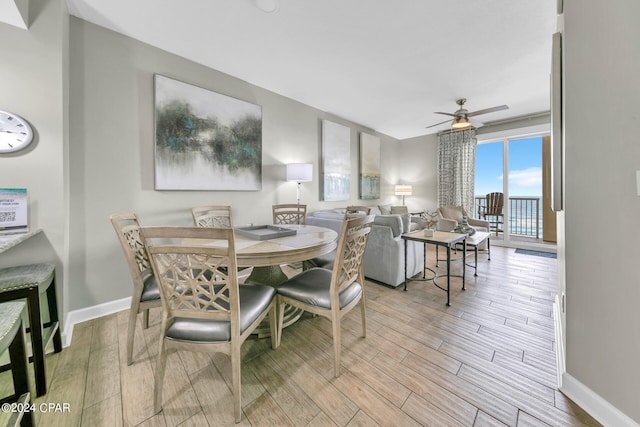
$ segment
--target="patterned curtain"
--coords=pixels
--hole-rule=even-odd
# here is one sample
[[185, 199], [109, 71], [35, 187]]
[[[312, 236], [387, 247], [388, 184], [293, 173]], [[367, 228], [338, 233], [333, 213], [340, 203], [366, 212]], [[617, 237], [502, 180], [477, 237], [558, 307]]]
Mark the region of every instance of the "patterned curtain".
[[447, 132], [439, 135], [438, 152], [438, 206], [463, 206], [469, 215], [473, 217], [474, 201], [474, 189], [475, 163], [477, 139], [475, 137], [475, 129]]

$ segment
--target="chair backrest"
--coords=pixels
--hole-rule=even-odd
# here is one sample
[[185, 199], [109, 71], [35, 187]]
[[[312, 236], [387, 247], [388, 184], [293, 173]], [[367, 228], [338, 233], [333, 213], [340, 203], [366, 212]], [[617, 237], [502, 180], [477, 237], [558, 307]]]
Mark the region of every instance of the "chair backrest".
[[273, 224], [306, 224], [307, 210], [307, 206], [302, 204], [280, 204], [272, 206], [273, 220]]
[[122, 213], [120, 214], [114, 214], [109, 217], [117, 235], [126, 258], [133, 284], [135, 289], [141, 294], [144, 286], [144, 280], [148, 277], [153, 274], [149, 258], [143, 241], [140, 234], [141, 227], [136, 213]]
[[[141, 234], [146, 245], [156, 275], [167, 320], [175, 317], [186, 318], [212, 319], [231, 322], [231, 337], [239, 337], [239, 306], [237, 268], [233, 228], [172, 227], [142, 227]], [[211, 241], [217, 241], [212, 246]]]
[[340, 292], [356, 280], [364, 287], [363, 258], [368, 237], [375, 215], [357, 216], [343, 221], [342, 228], [336, 252], [330, 292], [332, 301], [332, 306], [339, 307], [338, 300]]
[[231, 207], [226, 205], [220, 206], [203, 206], [195, 207], [191, 209], [195, 226], [199, 227], [216, 228], [233, 228], [233, 225], [231, 213]]
[[503, 193], [499, 192], [493, 192], [485, 195], [486, 202], [486, 206], [485, 215], [503, 215]]
[[344, 219], [349, 219], [353, 217], [369, 215], [371, 210], [371, 208], [370, 207], [362, 206], [349, 206], [346, 208], [345, 215]]

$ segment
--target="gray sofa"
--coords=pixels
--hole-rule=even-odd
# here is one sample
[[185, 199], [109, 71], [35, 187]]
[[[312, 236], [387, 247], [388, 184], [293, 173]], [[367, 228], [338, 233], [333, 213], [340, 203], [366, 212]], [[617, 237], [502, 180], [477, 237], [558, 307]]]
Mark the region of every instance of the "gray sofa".
[[[386, 215], [376, 214], [368, 240], [363, 261], [365, 277], [395, 287], [401, 285], [404, 281], [404, 240], [400, 237], [404, 230], [411, 231], [422, 227], [422, 223], [419, 218], [409, 217], [397, 214]], [[327, 211], [318, 211], [307, 216], [307, 224], [326, 227], [340, 232], [344, 214], [343, 208]], [[407, 244], [407, 276], [411, 277], [422, 272], [424, 256], [424, 248], [422, 244], [410, 240]], [[372, 214], [378, 209], [373, 208]]]

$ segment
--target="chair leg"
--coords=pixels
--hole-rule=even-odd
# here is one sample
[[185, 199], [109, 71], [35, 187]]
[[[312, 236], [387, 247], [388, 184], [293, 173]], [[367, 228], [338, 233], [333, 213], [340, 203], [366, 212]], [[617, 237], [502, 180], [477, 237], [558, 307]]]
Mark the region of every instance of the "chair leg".
[[137, 312], [134, 312], [132, 308], [130, 311], [128, 324], [127, 341], [126, 347], [127, 355], [127, 365], [132, 365], [133, 349], [133, 344], [135, 333], [136, 324], [137, 318]]
[[279, 345], [278, 338], [278, 331], [277, 326], [278, 320], [277, 311], [278, 313], [276, 301], [274, 302], [270, 310], [268, 315], [269, 319], [270, 332], [271, 338], [271, 343], [272, 349], [276, 349]]
[[341, 346], [340, 312], [336, 313], [332, 313], [332, 327], [333, 331], [334, 351], [334, 360], [335, 378], [339, 377], [340, 373]]
[[165, 341], [163, 336], [159, 338], [161, 342], [157, 360], [155, 376], [154, 397], [154, 413], [159, 413], [162, 409], [162, 402], [163, 386], [164, 376], [167, 359], [167, 353]]
[[[11, 370], [12, 372], [15, 397], [18, 398], [24, 394], [29, 392], [28, 385], [28, 369], [27, 356], [25, 350], [25, 343], [23, 327], [21, 326], [17, 332], [16, 336], [11, 343], [9, 347], [9, 351], [11, 363]], [[33, 425], [33, 420], [31, 411], [26, 411], [23, 415], [21, 426], [30, 427]], [[31, 400], [27, 402], [27, 404], [31, 403]]]
[[366, 302], [363, 294], [360, 302], [361, 310], [362, 331], [362, 337], [366, 339]]
[[61, 326], [59, 322], [59, 318], [57, 301], [56, 286], [55, 273], [52, 281], [46, 291], [47, 300], [50, 319], [50, 323], [53, 325], [57, 323], [57, 328], [53, 338], [54, 350], [55, 353], [59, 353], [62, 349], [61, 330]]
[[[132, 361], [133, 353], [133, 344], [135, 335], [135, 331], [140, 304], [139, 299], [134, 294], [132, 301], [129, 313], [128, 327], [127, 338], [127, 365], [131, 365], [133, 360]], [[148, 309], [147, 312], [148, 315]]]
[[31, 336], [34, 371], [36, 386], [36, 398], [46, 394], [47, 385], [46, 384], [45, 361], [42, 326], [41, 321], [40, 304], [38, 286], [29, 288], [27, 299], [29, 314], [29, 319]]
[[143, 311], [143, 328], [146, 329], [149, 327], [149, 321], [150, 311], [151, 310], [147, 309]]
[[280, 346], [284, 321], [284, 314], [285, 304], [278, 296], [276, 301], [277, 309], [277, 317], [278, 319], [276, 331], [277, 336], [276, 339], [276, 348]]
[[242, 420], [241, 395], [241, 363], [240, 344], [237, 342], [231, 342], [231, 362], [232, 378], [233, 390], [234, 414], [235, 422], [238, 423]]

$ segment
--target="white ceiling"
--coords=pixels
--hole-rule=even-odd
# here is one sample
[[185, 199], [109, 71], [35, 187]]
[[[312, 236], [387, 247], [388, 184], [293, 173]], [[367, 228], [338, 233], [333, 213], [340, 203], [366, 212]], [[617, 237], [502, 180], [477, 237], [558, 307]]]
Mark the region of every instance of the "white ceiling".
[[428, 129], [424, 127], [448, 119], [434, 111], [454, 112], [456, 98], [468, 98], [467, 108], [470, 112], [507, 103], [509, 110], [478, 116], [484, 123], [549, 110], [549, 77], [552, 35], [556, 21], [554, 0], [279, 0], [277, 12], [267, 14], [255, 6], [276, 0], [66, 0], [72, 15], [234, 76], [251, 83], [399, 139], [434, 133], [448, 128], [448, 124]]

